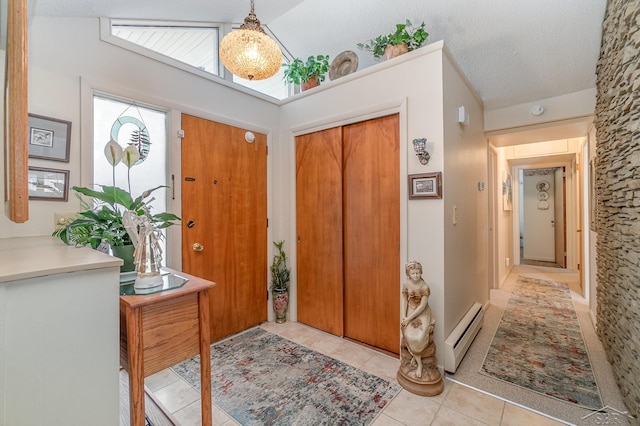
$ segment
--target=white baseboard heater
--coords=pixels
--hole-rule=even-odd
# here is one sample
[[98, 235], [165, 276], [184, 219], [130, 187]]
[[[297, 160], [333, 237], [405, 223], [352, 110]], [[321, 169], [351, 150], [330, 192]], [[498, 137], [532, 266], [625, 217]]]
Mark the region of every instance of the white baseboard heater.
[[454, 374], [457, 368], [472, 342], [482, 326], [483, 319], [484, 315], [481, 303], [475, 302], [445, 341], [445, 370]]

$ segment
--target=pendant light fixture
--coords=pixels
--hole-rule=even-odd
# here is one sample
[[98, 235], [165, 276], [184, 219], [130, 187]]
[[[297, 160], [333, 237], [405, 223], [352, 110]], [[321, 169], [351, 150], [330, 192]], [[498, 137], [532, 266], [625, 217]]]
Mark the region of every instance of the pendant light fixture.
[[239, 77], [250, 80], [262, 80], [273, 76], [279, 71], [282, 61], [282, 53], [277, 43], [266, 34], [254, 12], [254, 0], [250, 0], [251, 9], [240, 28], [227, 34], [220, 43], [219, 50], [220, 59], [225, 67], [233, 74]]

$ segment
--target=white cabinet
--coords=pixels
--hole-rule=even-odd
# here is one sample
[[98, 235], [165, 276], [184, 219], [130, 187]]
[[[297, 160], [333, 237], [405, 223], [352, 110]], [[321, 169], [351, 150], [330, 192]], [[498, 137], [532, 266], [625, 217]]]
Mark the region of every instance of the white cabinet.
[[0, 239], [0, 426], [40, 425], [117, 425], [119, 421], [119, 270], [120, 260], [87, 248], [68, 247], [51, 237], [27, 237]]

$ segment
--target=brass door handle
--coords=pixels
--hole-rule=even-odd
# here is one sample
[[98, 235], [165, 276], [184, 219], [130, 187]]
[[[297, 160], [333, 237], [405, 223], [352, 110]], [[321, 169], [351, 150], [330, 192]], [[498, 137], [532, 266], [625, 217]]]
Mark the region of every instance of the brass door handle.
[[202, 252], [204, 250], [204, 246], [202, 244], [198, 243], [194, 243], [192, 247], [194, 252]]

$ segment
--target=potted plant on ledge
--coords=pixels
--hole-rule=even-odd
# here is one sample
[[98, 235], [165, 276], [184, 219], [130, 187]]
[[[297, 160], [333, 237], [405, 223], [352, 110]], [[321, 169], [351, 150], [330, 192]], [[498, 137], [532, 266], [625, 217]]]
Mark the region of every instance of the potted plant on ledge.
[[270, 266], [271, 278], [271, 291], [273, 306], [275, 314], [275, 323], [286, 323], [286, 315], [288, 307], [289, 295], [290, 270], [287, 266], [287, 256], [283, 249], [284, 240], [277, 242], [273, 242], [278, 252], [274, 255], [272, 265]]
[[296, 58], [289, 64], [283, 62], [284, 72], [284, 79], [289, 83], [300, 85], [302, 91], [309, 89], [318, 85], [325, 80], [325, 76], [329, 69], [329, 55], [318, 55], [316, 56], [309, 56], [306, 62]]
[[425, 31], [425, 22], [416, 27], [407, 19], [405, 24], [396, 24], [396, 30], [386, 35], [380, 35], [374, 39], [370, 39], [364, 43], [357, 43], [359, 48], [372, 53], [375, 58], [380, 58], [389, 59], [399, 55], [416, 49], [422, 46], [428, 37], [429, 34]]

